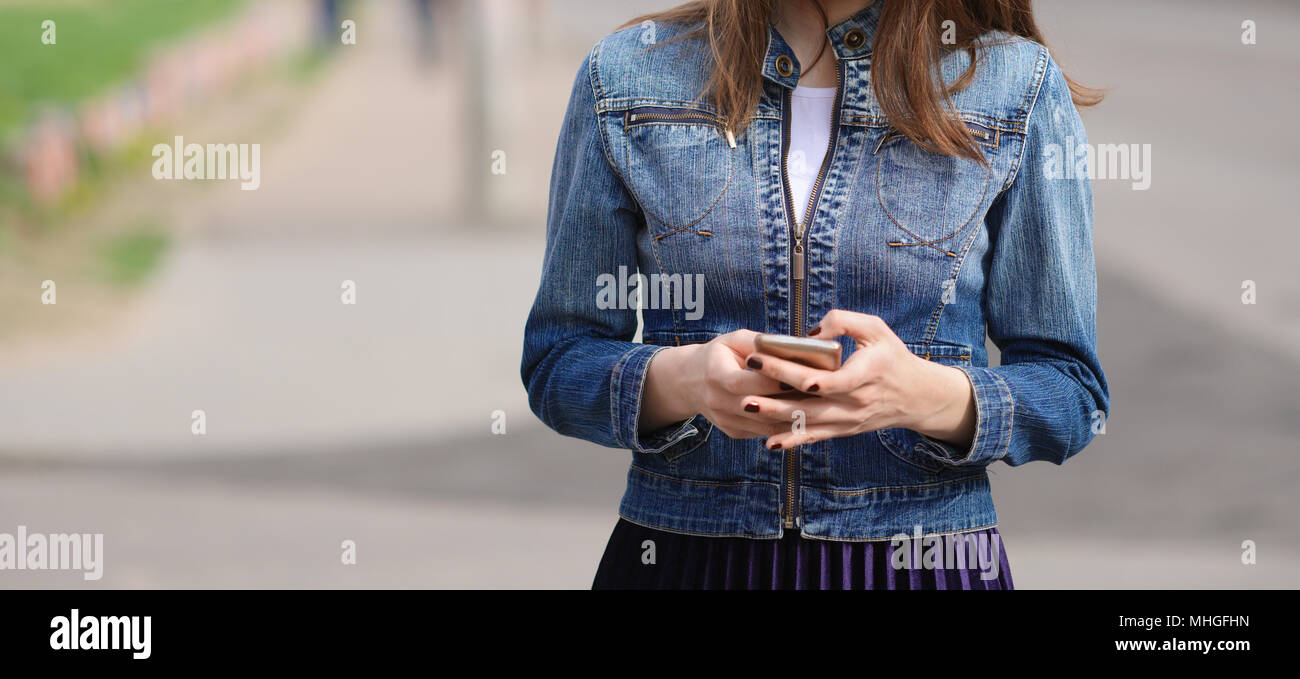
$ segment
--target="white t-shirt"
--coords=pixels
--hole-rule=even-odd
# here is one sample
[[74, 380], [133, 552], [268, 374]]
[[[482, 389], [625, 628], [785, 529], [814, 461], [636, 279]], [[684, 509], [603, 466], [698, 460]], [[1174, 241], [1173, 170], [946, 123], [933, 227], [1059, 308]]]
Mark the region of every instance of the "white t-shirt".
[[836, 88], [816, 88], [797, 86], [791, 97], [790, 141], [786, 163], [795, 214], [801, 222], [805, 221], [812, 190], [828, 149]]

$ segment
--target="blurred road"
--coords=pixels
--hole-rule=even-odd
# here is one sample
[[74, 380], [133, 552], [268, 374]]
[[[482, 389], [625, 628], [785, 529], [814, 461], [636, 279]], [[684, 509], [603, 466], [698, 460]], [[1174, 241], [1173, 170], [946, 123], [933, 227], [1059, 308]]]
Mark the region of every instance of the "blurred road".
[[[265, 141], [263, 189], [253, 195], [215, 191], [194, 207], [179, 247], [138, 305], [127, 330], [88, 348], [0, 362], [0, 531], [104, 532], [107, 565], [101, 587], [587, 587], [614, 519], [629, 454], [553, 435], [531, 417], [517, 373], [523, 322], [539, 274], [545, 178], [572, 74], [587, 47], [614, 24], [651, 3], [551, 2], [540, 29], [539, 52], [502, 76], [501, 91], [529, 100], [532, 128], [507, 115], [499, 147], [509, 154], [510, 169], [491, 190], [532, 216], [514, 227], [455, 220], [446, 207], [461, 188], [454, 65], [423, 71], [407, 57], [401, 34], [403, 2], [371, 5], [355, 52], [344, 52], [283, 138]], [[1110, 179], [1097, 182], [1097, 251], [1101, 277], [1101, 350], [1115, 406], [1106, 434], [1067, 465], [997, 466], [992, 482], [1018, 587], [1295, 587], [1300, 568], [1297, 486], [1300, 481], [1300, 284], [1287, 258], [1300, 244], [1288, 198], [1300, 172], [1289, 113], [1297, 108], [1295, 88], [1282, 86], [1300, 65], [1300, 11], [1285, 3], [1106, 2], [1043, 2], [1041, 23], [1066, 69], [1087, 83], [1112, 87], [1108, 102], [1084, 115], [1093, 143], [1152, 143], [1152, 187], [1142, 192]], [[87, 587], [75, 573], [3, 572], [0, 587]], [[1238, 38], [1243, 17], [1258, 21], [1260, 45], [1242, 46]], [[1240, 284], [1247, 278], [1259, 283], [1259, 304], [1241, 305]], [[1241, 542], [1258, 543], [1259, 565], [1240, 565]], [[193, 409], [207, 412], [208, 435], [189, 433]], [[340, 564], [342, 540], [357, 541], [357, 565]], [[357, 281], [357, 305], [338, 302], [343, 280]], [[493, 411], [506, 413], [506, 434], [492, 435]]]

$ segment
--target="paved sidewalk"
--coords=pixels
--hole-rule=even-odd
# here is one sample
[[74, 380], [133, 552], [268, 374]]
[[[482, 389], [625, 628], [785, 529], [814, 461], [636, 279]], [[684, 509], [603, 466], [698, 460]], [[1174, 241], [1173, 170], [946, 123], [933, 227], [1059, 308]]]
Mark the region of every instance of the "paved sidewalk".
[[[34, 532], [104, 532], [104, 578], [87, 583], [77, 571], [6, 571], [0, 574], [0, 588], [588, 588], [615, 519], [612, 508], [489, 501], [420, 499], [307, 487], [291, 488], [164, 477], [125, 478], [115, 473], [8, 472], [0, 480], [0, 514]], [[1293, 588], [1300, 553], [1261, 547], [1258, 566], [1241, 566], [1237, 545], [1041, 536], [1003, 527], [1007, 552], [1017, 588]], [[356, 565], [342, 564], [342, 541], [355, 542]]]
[[[493, 410], [506, 411], [508, 424], [530, 418], [518, 372], [523, 325], [541, 264], [531, 244], [409, 235], [373, 242], [358, 239], [320, 243], [220, 241], [187, 244], [174, 254], [153, 289], [138, 302], [131, 325], [108, 345], [26, 362], [0, 374], [0, 457], [47, 459], [189, 458], [206, 454], [250, 454], [293, 447], [307, 453], [324, 444], [429, 437], [467, 430], [488, 431]], [[191, 435], [191, 414], [196, 408], [206, 411], [207, 435]], [[357, 304], [345, 305], [339, 300], [344, 279], [356, 282]]]

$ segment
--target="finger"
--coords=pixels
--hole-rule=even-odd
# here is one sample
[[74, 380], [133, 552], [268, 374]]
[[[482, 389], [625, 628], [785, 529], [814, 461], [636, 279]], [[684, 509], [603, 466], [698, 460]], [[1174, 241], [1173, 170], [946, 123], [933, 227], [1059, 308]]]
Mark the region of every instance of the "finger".
[[759, 373], [779, 382], [792, 386], [797, 390], [807, 393], [817, 393], [820, 389], [819, 383], [824, 380], [832, 372], [816, 369], [791, 361], [767, 354], [759, 353], [753, 353], [746, 358], [746, 364], [749, 369]]
[[773, 394], [783, 391], [792, 390], [783, 388], [780, 382], [760, 373], [750, 370], [739, 369], [727, 373], [718, 384], [725, 390], [733, 395], [742, 396], [753, 394]]
[[747, 408], [754, 407], [746, 412], [768, 423], [778, 425], [778, 429], [791, 430], [812, 425], [845, 428], [860, 428], [864, 421], [863, 411], [859, 406], [847, 405], [828, 398], [817, 398], [798, 401], [790, 401], [752, 395], [744, 400]]
[[839, 309], [834, 309], [826, 314], [821, 321], [808, 332], [808, 336], [820, 339], [833, 339], [843, 336], [848, 336], [857, 340], [859, 348], [891, 336], [894, 334], [887, 324], [877, 316]]
[[749, 418], [742, 414], [728, 414], [718, 416], [714, 421], [714, 425], [730, 438], [737, 439], [746, 439], [767, 437], [787, 431], [785, 427], [771, 423]]
[[765, 447], [769, 450], [787, 449], [820, 441], [851, 435], [855, 433], [853, 429], [843, 425], [811, 425], [803, 427], [799, 432], [790, 430], [767, 437]]
[[745, 330], [743, 329], [730, 332], [720, 336], [719, 339], [723, 344], [736, 353], [737, 357], [743, 357], [756, 351], [755, 340], [759, 333], [751, 330]]
[[840, 368], [817, 380], [815, 393], [828, 397], [846, 395], [861, 388], [878, 377], [874, 368], [874, 354], [885, 349], [878, 345], [868, 345], [853, 352]]
[[797, 418], [802, 422], [815, 421], [821, 422], [829, 418], [829, 410], [832, 406], [823, 399], [817, 398], [791, 401], [756, 395], [749, 395], [742, 400], [746, 411], [760, 421], [780, 424], [787, 430]]
[[[743, 427], [750, 430], [763, 432], [764, 437], [788, 431], [792, 425], [792, 420], [786, 417], [793, 417], [793, 411], [781, 411], [784, 401], [760, 396], [747, 396], [742, 399], [738, 399], [735, 408], [725, 414], [730, 417], [738, 417], [743, 419]], [[806, 421], [807, 415], [800, 416], [800, 422]]]

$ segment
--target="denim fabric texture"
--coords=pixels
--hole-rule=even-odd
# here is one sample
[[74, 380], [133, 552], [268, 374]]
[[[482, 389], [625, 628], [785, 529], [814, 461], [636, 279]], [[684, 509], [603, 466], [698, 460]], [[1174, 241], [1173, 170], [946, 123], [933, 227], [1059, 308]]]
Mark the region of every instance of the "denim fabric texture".
[[[619, 515], [641, 526], [692, 535], [779, 538], [789, 530], [782, 518], [790, 508], [803, 537], [850, 541], [883, 540], [922, 527], [925, 534], [973, 531], [997, 525], [986, 468], [992, 463], [1063, 462], [1091, 442], [1095, 423], [1109, 411], [1108, 391], [1097, 353], [1092, 191], [1085, 171], [1054, 179], [1045, 171], [1049, 157], [1087, 140], [1059, 66], [1042, 45], [1006, 34], [983, 36], [971, 84], [951, 96], [952, 112], [966, 124], [988, 163], [930, 153], [892, 129], [872, 92], [871, 53], [882, 0], [828, 30], [841, 85], [825, 173], [806, 232], [804, 300], [793, 300], [792, 236], [781, 163], [789, 93], [799, 80], [799, 60], [775, 28], [769, 29], [763, 96], [751, 125], [735, 134], [703, 95], [712, 57], [703, 38], [671, 39], [690, 27], [657, 25], [652, 46], [643, 27], [632, 26], [601, 39], [577, 74], [553, 164], [543, 276], [525, 330], [522, 375], [535, 415], [559, 433], [630, 451], [631, 463]], [[972, 446], [961, 450], [905, 429], [888, 429], [801, 446], [793, 451], [766, 451], [762, 439], [732, 440], [701, 416], [649, 433], [637, 432], [646, 371], [656, 352], [739, 329], [788, 334], [811, 326], [833, 308], [879, 315], [916, 355], [964, 370], [972, 385], [979, 419]], [[623, 272], [701, 278], [703, 314], [670, 304], [641, 310], [597, 304], [598, 278]], [[944, 56], [942, 74], [950, 83], [967, 69], [971, 55], [958, 49]], [[1000, 366], [989, 367], [985, 335], [1000, 349]], [[797, 455], [793, 479], [786, 471], [785, 455]], [[785, 507], [789, 486], [797, 505]]]

